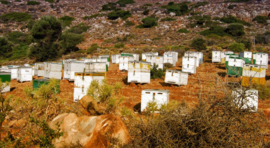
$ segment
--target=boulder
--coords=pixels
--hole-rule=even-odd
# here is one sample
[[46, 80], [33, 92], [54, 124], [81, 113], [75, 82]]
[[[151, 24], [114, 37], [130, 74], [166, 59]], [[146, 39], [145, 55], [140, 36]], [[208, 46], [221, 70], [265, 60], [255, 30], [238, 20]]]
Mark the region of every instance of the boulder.
[[91, 115], [99, 115], [103, 114], [101, 110], [99, 108], [97, 104], [97, 101], [90, 96], [85, 95], [80, 101], [80, 103], [90, 114]]
[[110, 143], [109, 139], [113, 138], [118, 139], [120, 144], [125, 144], [129, 142], [130, 138], [128, 131], [126, 127], [119, 117], [111, 114], [107, 115], [95, 116], [85, 116], [79, 117], [73, 113], [63, 113], [54, 118], [49, 124], [50, 128], [57, 130], [58, 126], [56, 125], [60, 124], [59, 128], [62, 133], [63, 131], [63, 136], [60, 137], [53, 140], [53, 143], [56, 148], [65, 147], [69, 147], [70, 145], [74, 145], [78, 144], [78, 143], [84, 147], [91, 148], [103, 148], [107, 147]]

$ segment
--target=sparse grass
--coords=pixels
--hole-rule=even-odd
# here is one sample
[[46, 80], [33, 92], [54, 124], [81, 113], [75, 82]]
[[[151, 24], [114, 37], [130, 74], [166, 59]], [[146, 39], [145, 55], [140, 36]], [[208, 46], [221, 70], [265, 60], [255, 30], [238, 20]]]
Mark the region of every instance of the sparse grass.
[[160, 20], [163, 22], [164, 21], [175, 21], [176, 19], [169, 17], [167, 17]]
[[189, 33], [190, 31], [186, 29], [180, 29], [176, 32], [183, 33]]

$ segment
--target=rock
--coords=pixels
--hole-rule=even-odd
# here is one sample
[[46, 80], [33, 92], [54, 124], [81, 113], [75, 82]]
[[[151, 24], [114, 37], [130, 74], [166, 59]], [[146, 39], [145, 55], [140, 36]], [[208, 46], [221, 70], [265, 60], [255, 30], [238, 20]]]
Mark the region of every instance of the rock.
[[97, 101], [95, 100], [90, 96], [85, 95], [80, 101], [80, 103], [90, 114], [91, 115], [101, 115], [102, 113], [99, 108], [97, 104]]
[[174, 12], [170, 12], [169, 15], [172, 17], [176, 15]]
[[131, 88], [132, 87], [135, 87], [137, 85], [134, 83], [130, 83]]
[[270, 117], [270, 108], [264, 110], [264, 114], [268, 117]]
[[119, 117], [111, 114], [110, 115], [94, 116], [87, 116], [77, 117], [77, 115], [73, 113], [65, 113], [59, 115], [55, 118], [49, 123], [50, 128], [57, 130], [57, 124], [61, 123], [60, 124], [60, 131], [63, 132], [63, 136], [60, 137], [53, 140], [53, 143], [56, 148], [64, 147], [68, 147], [72, 144], [76, 145], [78, 143], [84, 147], [91, 148], [104, 148], [108, 146], [109, 142], [109, 138], [117, 138], [121, 144], [125, 144], [129, 142], [130, 138], [128, 131], [126, 127]]

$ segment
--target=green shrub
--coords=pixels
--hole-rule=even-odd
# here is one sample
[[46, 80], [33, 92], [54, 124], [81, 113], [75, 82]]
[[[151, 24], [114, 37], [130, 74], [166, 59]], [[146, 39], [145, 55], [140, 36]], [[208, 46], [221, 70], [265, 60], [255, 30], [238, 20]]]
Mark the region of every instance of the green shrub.
[[151, 73], [150, 71], [151, 75], [151, 79], [155, 79], [164, 77], [165, 75], [165, 71], [161, 69], [158, 69], [158, 65], [154, 64], [152, 68], [151, 69]]
[[166, 17], [166, 18], [161, 19], [161, 21], [175, 21], [176, 19], [170, 17]]
[[11, 2], [5, 0], [2, 0], [0, 1], [2, 5], [3, 4], [7, 5], [11, 3]]
[[130, 21], [126, 21], [125, 26], [134, 26], [135, 24], [134, 23]]
[[166, 8], [168, 12], [168, 13], [172, 12], [176, 14], [176, 16], [180, 16], [185, 14], [189, 12], [189, 10], [188, 5], [184, 2], [183, 2], [179, 4], [174, 4], [173, 2], [169, 2], [168, 5], [162, 6], [162, 8]]
[[209, 2], [205, 1], [201, 2], [197, 2], [194, 6], [194, 8], [199, 8], [197, 7], [203, 6], [209, 4]]
[[246, 26], [251, 26], [251, 24], [242, 20], [239, 19], [233, 16], [230, 15], [226, 17], [225, 16], [220, 19], [221, 22], [222, 20], [222, 22], [231, 24], [232, 23], [238, 23], [242, 24]]
[[267, 24], [267, 21], [269, 18], [265, 16], [263, 16], [259, 15], [255, 17], [252, 21], [256, 22], [255, 21], [258, 23], [263, 24]]
[[120, 10], [116, 10], [118, 11], [113, 11], [107, 14], [108, 19], [113, 20], [115, 20], [120, 17], [121, 18], [124, 20], [131, 16], [131, 13], [128, 11]]
[[234, 9], [232, 8], [237, 7], [237, 5], [231, 5], [227, 7], [229, 8], [227, 9]]
[[120, 5], [120, 7], [125, 7], [127, 3], [128, 4], [132, 4], [136, 2], [133, 0], [118, 0], [116, 3]]
[[8, 58], [9, 57], [12, 55], [12, 50], [13, 44], [5, 38], [4, 37], [0, 37], [0, 57]]
[[19, 21], [17, 22], [27, 21], [31, 19], [32, 18], [31, 15], [27, 14], [29, 13], [15, 12], [9, 12], [11, 13], [7, 13], [0, 16], [0, 19], [6, 22], [9, 21]]
[[246, 49], [250, 50], [252, 46], [252, 43], [250, 39], [244, 38], [242, 38], [236, 41], [239, 43], [243, 43], [245, 45], [245, 49]]
[[102, 6], [102, 11], [105, 11], [116, 10], [116, 3], [109, 3]]
[[255, 38], [255, 43], [260, 44], [266, 44], [270, 43], [270, 31], [268, 31], [263, 34], [257, 34]]
[[116, 43], [114, 47], [117, 48], [123, 48], [124, 46], [124, 44], [122, 43], [118, 43], [117, 45]]
[[70, 26], [73, 20], [75, 20], [75, 18], [73, 17], [68, 16], [64, 16], [60, 18], [59, 18], [62, 22], [63, 23], [63, 27]]
[[87, 54], [91, 54], [95, 52], [96, 51], [98, 50], [96, 49], [100, 47], [96, 44], [92, 44], [87, 50]]
[[180, 29], [176, 32], [183, 33], [189, 33], [190, 31], [186, 29]]
[[164, 63], [164, 70], [168, 69], [173, 68], [173, 65], [170, 63]]
[[205, 46], [206, 41], [204, 39], [200, 38], [195, 38], [194, 40], [193, 38], [191, 45], [190, 46], [199, 51], [204, 50], [206, 50], [206, 44]]
[[224, 2], [229, 2], [233, 3], [234, 2], [235, 3], [248, 2], [251, 0], [228, 0]]
[[237, 37], [245, 35], [244, 28], [245, 27], [241, 24], [237, 23], [233, 23], [231, 24], [226, 28], [225, 32], [235, 37]]
[[269, 99], [270, 97], [270, 89], [269, 85], [254, 85], [253, 87], [257, 90], [259, 91], [259, 99], [266, 100], [264, 99]]
[[212, 26], [207, 30], [201, 31], [200, 34], [206, 36], [210, 36], [208, 35], [214, 34], [220, 36], [224, 36], [229, 35], [225, 32], [226, 28], [219, 26]]
[[147, 17], [142, 19], [143, 24], [136, 26], [136, 28], [150, 28], [154, 26], [157, 26], [159, 24], [156, 22], [157, 20], [156, 18], [148, 17]]
[[145, 9], [147, 10], [144, 10], [142, 14], [144, 15], [148, 15], [150, 10], [149, 9]]
[[50, 3], [54, 3], [54, 0], [43, 0]]
[[152, 4], [147, 4], [149, 3], [145, 4], [143, 5], [145, 6], [152, 6]]
[[87, 26], [83, 23], [80, 23], [79, 25], [71, 27], [71, 28], [67, 30], [67, 32], [79, 34], [83, 34], [82, 33], [87, 31], [90, 27], [91, 26]]
[[77, 45], [84, 41], [85, 39], [83, 35], [69, 32], [65, 32], [61, 35], [59, 45], [62, 49], [61, 48], [61, 53], [58, 54], [65, 54], [69, 53], [73, 51], [77, 51], [80, 49], [75, 45]]
[[29, 47], [27, 45], [22, 44], [15, 46], [12, 50], [12, 54], [10, 58], [8, 59], [11, 60], [15, 60], [23, 58], [27, 58], [29, 53]]
[[29, 1], [28, 0], [27, 5], [39, 5], [40, 3], [41, 2], [33, 1]]
[[237, 43], [235, 42], [233, 43], [227, 48], [235, 52], [240, 52], [245, 50], [245, 45], [242, 43]]

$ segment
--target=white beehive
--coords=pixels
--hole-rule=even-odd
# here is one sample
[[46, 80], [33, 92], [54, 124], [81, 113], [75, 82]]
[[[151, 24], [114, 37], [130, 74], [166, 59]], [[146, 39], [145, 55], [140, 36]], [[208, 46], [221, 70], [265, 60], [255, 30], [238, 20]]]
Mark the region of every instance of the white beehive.
[[3, 83], [2, 87], [0, 89], [0, 93], [3, 93], [11, 91], [10, 90], [11, 75], [11, 73], [9, 72], [0, 72], [0, 78]]
[[22, 66], [23, 67], [18, 67], [17, 81], [21, 82], [32, 81], [32, 67], [28, 67]]
[[149, 62], [133, 61], [134, 62], [129, 62], [128, 67], [128, 82], [131, 83], [131, 82], [134, 83], [150, 83], [150, 68], [151, 64]]
[[266, 53], [253, 53], [253, 64], [256, 64], [261, 66], [267, 69], [268, 69], [268, 54]]
[[176, 66], [176, 62], [178, 61], [178, 52], [168, 51], [169, 52], [164, 52], [163, 57], [164, 58], [163, 63], [169, 63], [173, 65], [174, 66]]
[[236, 57], [238, 58], [229, 58], [228, 61], [228, 66], [241, 67], [243, 67], [245, 63], [245, 62], [242, 58]]
[[112, 63], [118, 64], [119, 62], [119, 57], [122, 55], [120, 54], [116, 54], [112, 55]]
[[240, 57], [245, 58], [252, 59], [252, 52], [248, 51], [242, 51], [244, 52], [240, 52]]
[[147, 90], [142, 90], [141, 95], [141, 112], [146, 111], [147, 107], [149, 102], [156, 102], [158, 108], [159, 110], [162, 105], [165, 105], [169, 103], [169, 99], [170, 91], [168, 90], [163, 90], [149, 89], [145, 89]]
[[110, 62], [109, 62], [107, 57], [100, 57], [102, 58], [98, 58], [96, 62], [105, 62], [109, 68], [110, 65]]
[[124, 71], [128, 71], [128, 63], [132, 61], [134, 61], [134, 60], [133, 56], [123, 56], [119, 57], [119, 70]]
[[10, 72], [10, 70], [7, 66], [3, 66], [0, 68], [0, 72]]
[[35, 76], [36, 76], [42, 77], [41, 76], [43, 77], [45, 72], [45, 64], [43, 63], [35, 63]]
[[220, 63], [221, 61], [221, 51], [212, 51], [212, 63], [216, 62]]
[[142, 61], [146, 61], [146, 55], [154, 55], [158, 56], [158, 52], [145, 52], [147, 53], [142, 53]]
[[70, 78], [67, 80], [72, 81], [74, 81], [74, 77], [76, 72], [79, 73], [85, 72], [84, 71], [85, 65], [84, 61], [74, 61], [70, 63]]
[[74, 80], [74, 92], [73, 96], [74, 102], [78, 101], [84, 96], [87, 94], [87, 91], [90, 85], [93, 80], [97, 80], [101, 85], [101, 83], [105, 78], [106, 80], [106, 73], [75, 73]]
[[[252, 89], [244, 91], [240, 89], [232, 91], [232, 95], [234, 99], [234, 103], [241, 109], [250, 109], [251, 112], [257, 112], [258, 106], [258, 90]], [[244, 98], [242, 97], [243, 95], [244, 97]]]
[[49, 78], [50, 70], [50, 63], [48, 62], [44, 62], [44, 78]]
[[50, 63], [49, 76], [49, 78], [53, 78], [56, 79], [61, 80], [62, 76], [62, 65], [63, 67], [62, 63]]
[[196, 74], [196, 70], [197, 66], [196, 67], [197, 63], [197, 57], [185, 56], [182, 58], [182, 71], [185, 72], [193, 74]]
[[190, 51], [186, 52], [185, 52], [184, 56], [195, 57], [196, 57], [196, 67], [199, 67], [201, 55], [199, 52], [195, 52]]
[[17, 79], [18, 75], [18, 67], [11, 67], [13, 68], [9, 68], [11, 75], [11, 79]]
[[166, 70], [165, 81], [165, 83], [179, 85], [187, 85], [188, 81], [188, 73], [180, 71], [174, 70]]
[[149, 55], [147, 55], [146, 58], [146, 62], [150, 62], [151, 63], [151, 67], [153, 67], [154, 64], [158, 66], [157, 68], [159, 69], [163, 69], [163, 56]]
[[88, 62], [86, 63], [85, 64], [85, 72], [106, 72], [107, 70], [107, 66], [106, 62]]
[[265, 68], [261, 68], [261, 66], [253, 64], [244, 64], [243, 68], [243, 72], [242, 76], [254, 78], [265, 78], [266, 74], [266, 70]]
[[225, 52], [221, 52], [221, 58], [225, 58], [226, 54], [234, 54], [234, 52], [232, 51], [223, 51]]

